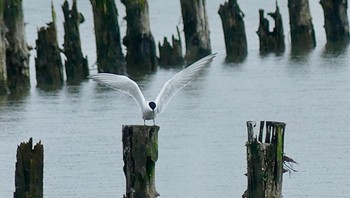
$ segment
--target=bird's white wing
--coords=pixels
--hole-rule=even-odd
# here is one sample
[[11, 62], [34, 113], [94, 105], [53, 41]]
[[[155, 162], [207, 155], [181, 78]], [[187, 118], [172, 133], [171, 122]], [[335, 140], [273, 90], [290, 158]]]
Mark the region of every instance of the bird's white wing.
[[155, 101], [157, 105], [157, 110], [156, 108], [157, 113], [159, 113], [163, 112], [165, 108], [171, 99], [177, 92], [178, 91], [184, 87], [199, 75], [201, 71], [209, 66], [209, 63], [211, 63], [213, 59], [216, 55], [216, 53], [207, 56], [197, 61], [183, 70], [178, 73], [169, 80], [166, 83], [161, 90]]
[[109, 73], [100, 73], [93, 75], [89, 76], [90, 79], [92, 79], [113, 89], [124, 92], [128, 94], [133, 97], [139, 106], [142, 111], [142, 108], [145, 103], [145, 99], [139, 87], [136, 82], [135, 82], [126, 76], [113, 74]]

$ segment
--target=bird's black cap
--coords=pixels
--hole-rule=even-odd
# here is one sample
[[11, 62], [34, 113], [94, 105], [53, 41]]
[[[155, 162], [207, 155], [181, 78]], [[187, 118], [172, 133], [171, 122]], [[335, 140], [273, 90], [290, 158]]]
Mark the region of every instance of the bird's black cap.
[[154, 110], [156, 107], [156, 103], [154, 102], [149, 102], [149, 105], [152, 110]]

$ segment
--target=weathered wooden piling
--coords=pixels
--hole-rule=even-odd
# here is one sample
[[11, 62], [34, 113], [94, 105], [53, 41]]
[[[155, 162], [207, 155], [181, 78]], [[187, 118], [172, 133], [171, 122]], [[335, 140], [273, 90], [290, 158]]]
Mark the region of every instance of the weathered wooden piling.
[[126, 192], [123, 198], [154, 198], [160, 195], [156, 190], [155, 185], [155, 163], [158, 158], [158, 136], [159, 126], [131, 125], [124, 125], [122, 129], [123, 153], [124, 168], [123, 168], [126, 179]]
[[7, 77], [8, 83], [9, 88], [11, 92], [15, 92], [25, 90], [29, 90], [30, 88], [29, 60], [30, 53], [29, 52], [29, 48], [26, 41], [25, 32], [25, 27], [23, 10], [22, 5], [22, 0], [4, 0], [5, 7], [4, 12], [4, 18], [5, 24], [8, 29], [6, 36], [8, 42], [8, 46], [6, 50]]
[[122, 50], [121, 43], [121, 39], [119, 26], [118, 19], [118, 13], [115, 2], [114, 0], [90, 0], [92, 6], [94, 18], [94, 24], [97, 56], [97, 60], [98, 72], [105, 72], [119, 74], [125, 74], [126, 69], [125, 59]]
[[47, 27], [41, 27], [38, 31], [38, 38], [36, 41], [36, 46], [37, 56], [35, 59], [36, 76], [37, 82], [37, 87], [45, 89], [56, 88], [60, 88], [63, 84], [63, 65], [61, 59], [60, 53], [61, 51], [58, 45], [57, 36], [56, 19], [56, 15], [52, 4], [52, 19], [53, 21], [47, 24]]
[[159, 42], [158, 46], [159, 52], [159, 64], [162, 66], [167, 66], [182, 65], [184, 62], [182, 51], [181, 36], [178, 27], [177, 28], [177, 32], [178, 38], [177, 40], [173, 34], [172, 37], [172, 47], [171, 45], [168, 41], [166, 37], [164, 37], [163, 44], [162, 46], [160, 42]]
[[347, 15], [348, 1], [346, 0], [320, 0], [320, 5], [321, 3], [324, 13], [324, 24], [326, 35], [327, 41], [330, 42], [344, 42], [348, 43], [350, 38], [349, 31], [349, 24]]
[[292, 50], [295, 49], [311, 49], [315, 47], [316, 46], [316, 42], [315, 33], [312, 21], [312, 18], [310, 13], [309, 2], [308, 0], [288, 0], [288, 4], [290, 24], [291, 38]]
[[186, 51], [185, 59], [189, 64], [207, 55], [211, 54], [211, 47], [209, 26], [206, 11], [205, 0], [180, 0], [184, 30], [185, 37]]
[[230, 0], [222, 5], [221, 4], [218, 13], [220, 16], [222, 23], [225, 41], [226, 53], [226, 61], [231, 62], [241, 62], [246, 58], [247, 54], [247, 42], [245, 30], [245, 26], [243, 18], [244, 18], [244, 14], [241, 10], [236, 0]]
[[7, 32], [8, 31], [5, 25], [4, 20], [3, 14], [4, 12], [4, 1], [0, 1], [0, 95], [5, 95], [9, 93], [9, 91], [7, 81], [7, 77], [6, 58], [6, 53], [7, 41], [5, 35]]
[[43, 198], [43, 165], [44, 151], [43, 146], [40, 141], [33, 148], [33, 141], [31, 137], [28, 143], [24, 142], [19, 145], [17, 149], [17, 158], [15, 176], [15, 187], [14, 198]]
[[149, 16], [149, 8], [147, 0], [138, 1], [132, 0], [120, 0], [125, 6], [126, 10], [126, 14], [127, 28], [126, 35], [123, 39], [123, 43], [127, 49], [126, 60], [128, 73], [134, 75], [138, 73], [146, 73], [156, 71], [157, 67], [156, 45], [155, 44], [154, 38], [151, 32]]
[[269, 22], [264, 16], [264, 10], [260, 9], [259, 12], [259, 27], [257, 33], [259, 37], [259, 41], [260, 51], [261, 54], [269, 53], [270, 52], [281, 53], [285, 51], [285, 46], [284, 35], [282, 17], [279, 11], [279, 8], [276, 1], [276, 11], [273, 13], [269, 13], [267, 14], [273, 18], [275, 22], [275, 26], [272, 32], [269, 31]]
[[80, 36], [79, 25], [84, 22], [84, 18], [82, 14], [78, 12], [77, 5], [77, 0], [73, 0], [72, 9], [69, 9], [69, 4], [67, 0], [65, 0], [63, 6], [62, 4], [62, 8], [64, 15], [64, 29], [65, 33], [64, 37], [63, 52], [66, 56], [65, 67], [67, 79], [67, 83], [78, 83], [85, 79], [89, 76], [89, 72], [87, 56], [85, 59], [82, 52]]
[[[248, 187], [242, 196], [244, 198], [260, 198], [264, 197], [269, 198], [281, 198], [282, 196], [283, 165], [284, 149], [284, 136], [286, 124], [282, 122], [260, 121], [260, 130], [258, 135], [254, 134], [254, 129], [255, 123], [250, 121], [247, 122], [248, 140], [246, 144], [247, 148], [247, 171]], [[265, 122], [267, 127], [264, 129]]]

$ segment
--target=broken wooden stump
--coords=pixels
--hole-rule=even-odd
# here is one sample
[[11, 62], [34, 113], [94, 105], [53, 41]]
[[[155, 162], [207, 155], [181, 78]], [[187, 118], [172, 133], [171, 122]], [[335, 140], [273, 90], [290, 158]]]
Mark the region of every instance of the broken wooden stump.
[[246, 58], [247, 54], [247, 42], [245, 30], [245, 26], [243, 18], [244, 18], [244, 14], [241, 10], [236, 0], [230, 0], [224, 4], [220, 6], [218, 13], [220, 16], [222, 23], [225, 41], [226, 53], [226, 61], [231, 62], [241, 62]]
[[282, 17], [279, 11], [279, 8], [276, 2], [276, 11], [273, 13], [269, 13], [267, 14], [273, 18], [275, 22], [275, 26], [272, 32], [269, 31], [269, 22], [264, 16], [264, 10], [260, 9], [259, 12], [259, 27], [257, 33], [259, 37], [259, 45], [260, 53], [263, 54], [270, 53], [268, 52], [282, 53], [285, 51], [285, 47], [284, 34], [283, 28]]
[[123, 43], [127, 49], [126, 60], [128, 73], [132, 75], [136, 75], [144, 73], [148, 73], [156, 71], [157, 67], [156, 45], [153, 36], [151, 32], [149, 16], [149, 8], [147, 0], [140, 1], [130, 0], [120, 0], [125, 6], [126, 10], [126, 14], [125, 18], [127, 22], [127, 26], [126, 35], [123, 39]]
[[[255, 123], [251, 121], [247, 121], [248, 140], [246, 144], [247, 148], [247, 172], [248, 186], [242, 197], [245, 198], [260, 198], [264, 197], [269, 198], [282, 198], [282, 193], [283, 168], [284, 154], [284, 137], [286, 124], [282, 122], [260, 121], [260, 129], [258, 134], [254, 134]], [[265, 122], [267, 127], [264, 129]]]
[[159, 126], [131, 125], [124, 125], [122, 128], [123, 154], [124, 168], [123, 168], [126, 179], [126, 192], [123, 198], [154, 198], [160, 195], [156, 190], [155, 185], [155, 163], [158, 158], [158, 136]]
[[36, 46], [37, 56], [35, 59], [35, 67], [36, 71], [37, 87], [44, 89], [60, 88], [63, 84], [63, 65], [61, 59], [60, 53], [61, 51], [58, 45], [57, 36], [56, 21], [55, 12], [52, 4], [52, 15], [53, 21], [47, 24], [47, 27], [41, 27], [38, 31], [38, 38], [36, 41]]
[[298, 49], [302, 50], [303, 49], [312, 49], [316, 46], [316, 42], [315, 33], [312, 21], [312, 18], [310, 13], [309, 2], [308, 0], [288, 0], [289, 15], [290, 23], [291, 38], [292, 50]]
[[8, 42], [8, 46], [6, 50], [7, 78], [8, 82], [8, 86], [11, 92], [17, 92], [30, 89], [29, 59], [30, 54], [25, 35], [25, 27], [23, 10], [22, 5], [22, 0], [4, 0], [4, 18], [5, 24], [8, 30], [6, 37]]
[[33, 141], [31, 137], [28, 143], [24, 142], [19, 145], [17, 149], [17, 157], [15, 177], [15, 187], [14, 198], [43, 198], [43, 165], [44, 151], [43, 146], [40, 141], [33, 148]]
[[205, 0], [180, 0], [184, 30], [185, 37], [186, 51], [185, 59], [188, 64], [192, 63], [201, 58], [207, 55], [211, 54], [211, 49], [210, 34], [207, 15], [206, 12]]
[[183, 65], [184, 61], [182, 53], [182, 51], [181, 36], [178, 27], [177, 28], [178, 39], [175, 38], [173, 34], [172, 37], [172, 47], [171, 45], [168, 41], [166, 37], [164, 37], [163, 44], [162, 46], [160, 42], [159, 42], [158, 46], [159, 52], [159, 64], [162, 66], [166, 66]]
[[343, 42], [348, 43], [350, 38], [349, 33], [349, 25], [347, 13], [348, 4], [347, 0], [342, 1], [328, 0], [320, 0], [320, 5], [321, 3], [324, 13], [324, 24], [326, 35], [327, 41], [330, 42]]
[[95, 38], [96, 42], [97, 60], [98, 72], [103, 72], [119, 74], [125, 74], [126, 70], [125, 59], [122, 50], [121, 43], [121, 39], [119, 26], [118, 19], [118, 13], [115, 2], [114, 0], [90, 0], [92, 5], [94, 20]]
[[69, 9], [69, 4], [67, 0], [65, 0], [63, 6], [62, 4], [62, 8], [64, 15], [65, 20], [64, 23], [64, 30], [65, 32], [64, 37], [63, 52], [66, 56], [65, 67], [67, 79], [67, 83], [74, 84], [81, 82], [84, 78], [85, 80], [89, 74], [88, 61], [86, 57], [84, 58], [82, 53], [81, 42], [80, 38], [79, 25], [84, 22], [84, 18], [82, 14], [78, 12], [77, 7], [77, 0], [73, 0], [72, 10]]
[[8, 43], [6, 39], [5, 35], [7, 32], [8, 31], [5, 25], [4, 20], [3, 14], [4, 12], [4, 1], [0, 1], [0, 95], [7, 95], [9, 92], [9, 90], [7, 82], [7, 77], [6, 58], [6, 50]]

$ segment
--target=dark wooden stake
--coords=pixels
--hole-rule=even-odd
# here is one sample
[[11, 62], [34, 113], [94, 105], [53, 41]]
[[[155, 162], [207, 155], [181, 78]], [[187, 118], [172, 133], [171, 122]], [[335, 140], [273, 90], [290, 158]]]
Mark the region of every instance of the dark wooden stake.
[[35, 61], [36, 72], [37, 86], [43, 89], [60, 88], [63, 84], [63, 65], [61, 59], [60, 53], [61, 51], [58, 45], [57, 36], [56, 21], [55, 12], [52, 4], [52, 15], [53, 21], [47, 24], [47, 27], [41, 27], [38, 32], [38, 38], [36, 41], [37, 58], [36, 56]]
[[43, 165], [44, 151], [43, 146], [40, 142], [36, 144], [33, 149], [33, 142], [31, 137], [27, 143], [24, 142], [19, 145], [17, 149], [17, 157], [15, 177], [15, 187], [16, 189], [14, 193], [14, 198], [43, 198]]
[[211, 53], [211, 48], [209, 27], [208, 22], [206, 11], [205, 0], [180, 0], [184, 29], [186, 48], [186, 52], [185, 59], [187, 63], [191, 63]]
[[182, 50], [181, 37], [178, 27], [176, 27], [177, 29], [178, 39], [175, 38], [173, 34], [172, 39], [172, 47], [171, 45], [168, 41], [166, 37], [164, 37], [163, 45], [159, 42], [158, 46], [159, 52], [159, 64], [162, 66], [168, 66], [181, 65], [185, 62], [184, 61], [182, 54]]
[[282, 182], [284, 153], [284, 136], [286, 124], [281, 122], [274, 122], [266, 121], [266, 127], [265, 131], [263, 130], [265, 122], [261, 122], [260, 127], [259, 135], [254, 134], [254, 129], [255, 123], [250, 121], [247, 122], [248, 134], [248, 140], [246, 144], [247, 148], [247, 169], [248, 187], [242, 197], [245, 198], [260, 198], [264, 197], [269, 198], [282, 198]]
[[315, 33], [310, 12], [309, 5], [309, 1], [307, 0], [288, 0], [289, 15], [290, 23], [291, 39], [292, 49], [311, 49], [315, 47], [316, 45]]
[[114, 0], [90, 0], [92, 5], [94, 18], [94, 25], [96, 42], [97, 58], [98, 72], [104, 72], [120, 74], [124, 74], [126, 70], [124, 54], [122, 52], [120, 31], [119, 27], [118, 18], [118, 13], [115, 2]]
[[9, 86], [11, 92], [16, 92], [30, 89], [29, 61], [29, 57], [30, 55], [28, 46], [26, 40], [25, 35], [25, 27], [23, 11], [22, 4], [22, 0], [5, 0], [4, 18], [5, 24], [8, 29], [6, 36], [9, 45], [6, 50], [6, 57], [8, 86]]
[[151, 32], [150, 26], [148, 1], [146, 0], [139, 1], [131, 0], [120, 0], [125, 6], [126, 10], [126, 14], [127, 28], [126, 35], [123, 39], [123, 43], [127, 48], [126, 60], [127, 64], [127, 70], [129, 74], [134, 75], [156, 71], [157, 67], [156, 47], [155, 43], [154, 38]]
[[224, 4], [220, 6], [218, 13], [220, 15], [222, 23], [225, 41], [226, 53], [226, 61], [231, 62], [231, 61], [236, 62], [241, 62], [246, 58], [247, 54], [247, 42], [245, 30], [245, 26], [243, 18], [244, 18], [244, 14], [241, 10], [236, 0], [230, 0]]
[[328, 42], [349, 42], [349, 25], [347, 13], [348, 4], [347, 0], [339, 1], [341, 0], [320, 0], [320, 5], [321, 3], [324, 13], [324, 19], [325, 23], [324, 25], [326, 33], [326, 37]]
[[6, 53], [7, 41], [5, 35], [7, 33], [7, 29], [4, 22], [4, 16], [3, 18], [4, 8], [4, 1], [0, 1], [0, 95], [7, 95], [9, 92], [7, 81], [7, 77], [6, 58]]
[[271, 52], [280, 53], [284, 52], [285, 50], [284, 33], [283, 28], [282, 17], [279, 11], [279, 7], [278, 6], [276, 2], [276, 11], [273, 13], [269, 13], [267, 14], [273, 18], [275, 22], [275, 26], [272, 32], [269, 31], [269, 22], [264, 16], [264, 10], [260, 9], [259, 12], [260, 19], [259, 20], [259, 27], [257, 33], [259, 37], [260, 47], [260, 53], [263, 54]]
[[123, 144], [123, 148], [124, 172], [126, 179], [126, 194], [122, 197], [127, 198], [154, 198], [160, 195], [156, 190], [155, 185], [155, 163], [158, 158], [158, 136], [159, 126], [130, 125], [124, 125], [122, 129], [123, 139], [122, 137]]
[[63, 50], [66, 57], [65, 66], [66, 70], [67, 82], [75, 84], [80, 82], [84, 79], [89, 75], [88, 61], [86, 57], [85, 59], [82, 52], [80, 36], [79, 29], [79, 25], [84, 22], [84, 18], [82, 14], [78, 12], [77, 7], [77, 0], [73, 0], [72, 10], [69, 9], [69, 4], [67, 0], [65, 0], [62, 8], [64, 15], [65, 20], [64, 25], [64, 29], [65, 33], [64, 38]]

